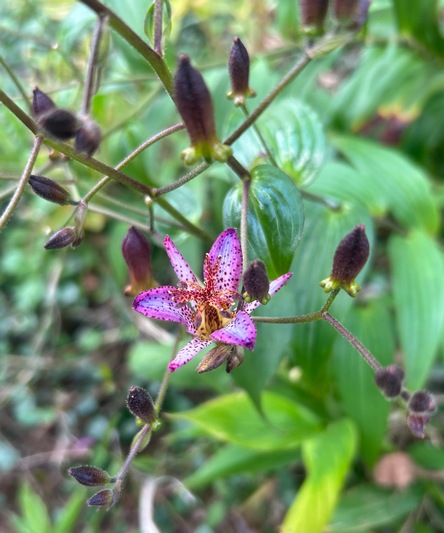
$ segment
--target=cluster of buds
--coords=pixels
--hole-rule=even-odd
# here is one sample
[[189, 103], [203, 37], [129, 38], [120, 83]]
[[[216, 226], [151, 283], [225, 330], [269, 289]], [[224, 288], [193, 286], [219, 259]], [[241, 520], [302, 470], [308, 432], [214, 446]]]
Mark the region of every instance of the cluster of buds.
[[[370, 0], [332, 0], [332, 14], [340, 28], [355, 30], [363, 26], [367, 19], [370, 4]], [[316, 36], [324, 33], [324, 28], [330, 4], [330, 0], [300, 0], [300, 11], [302, 30], [307, 34], [311, 36]]]
[[74, 145], [77, 150], [85, 153], [89, 158], [97, 149], [101, 140], [101, 131], [97, 123], [87, 116], [79, 117], [68, 110], [57, 107], [53, 100], [46, 94], [36, 87], [33, 91], [32, 110], [34, 117], [46, 135], [62, 141], [67, 141], [74, 138]]
[[369, 256], [370, 249], [369, 242], [366, 235], [364, 224], [359, 224], [352, 231], [345, 236], [339, 244], [335, 252], [332, 269], [330, 276], [319, 283], [326, 293], [333, 290], [342, 289], [346, 291], [350, 296], [355, 297], [360, 290], [360, 286], [356, 283], [355, 279], [366, 263]]
[[128, 268], [130, 277], [130, 284], [125, 288], [124, 292], [125, 296], [135, 296], [158, 285], [152, 275], [151, 266], [151, 247], [147, 238], [136, 228], [133, 225], [128, 231], [122, 243], [122, 253]]

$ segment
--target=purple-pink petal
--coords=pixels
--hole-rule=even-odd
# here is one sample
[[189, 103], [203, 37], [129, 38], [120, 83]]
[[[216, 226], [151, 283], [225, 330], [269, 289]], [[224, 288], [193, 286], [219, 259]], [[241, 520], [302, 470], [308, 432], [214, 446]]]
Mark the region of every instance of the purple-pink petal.
[[168, 368], [170, 372], [173, 372], [188, 362], [203, 349], [212, 344], [212, 340], [205, 341], [198, 338], [193, 338], [187, 345], [178, 352], [174, 360], [169, 363]]
[[221, 257], [215, 288], [218, 291], [238, 292], [239, 288], [239, 284], [242, 273], [242, 253], [240, 243], [235, 229], [229, 228], [220, 234], [214, 243], [209, 253], [210, 266], [214, 265], [219, 256]]
[[[269, 294], [272, 296], [278, 292], [292, 276], [294, 274], [290, 272], [281, 276], [270, 282]], [[255, 301], [244, 305], [244, 309], [249, 315], [255, 309], [261, 305], [259, 301]]]
[[186, 282], [199, 283], [196, 277], [188, 263], [184, 258], [168, 235], [164, 239], [164, 244], [166, 251], [171, 263], [174, 270], [177, 276], [181, 282]]
[[163, 286], [140, 293], [135, 299], [133, 303], [133, 309], [138, 312], [148, 317], [156, 319], [181, 323], [185, 325], [188, 332], [195, 335], [196, 331], [193, 323], [192, 312], [188, 306], [179, 306], [172, 300], [171, 291], [178, 290], [170, 286]]
[[233, 344], [244, 347], [250, 350], [254, 348], [256, 337], [256, 328], [252, 319], [245, 311], [238, 311], [234, 319], [223, 328], [212, 333], [210, 337], [216, 341], [227, 344]]

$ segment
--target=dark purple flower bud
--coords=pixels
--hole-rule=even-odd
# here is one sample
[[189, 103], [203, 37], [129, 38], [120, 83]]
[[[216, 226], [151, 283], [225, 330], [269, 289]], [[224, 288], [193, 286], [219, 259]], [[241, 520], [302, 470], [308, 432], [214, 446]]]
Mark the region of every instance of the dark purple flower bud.
[[105, 507], [108, 511], [114, 503], [114, 492], [110, 489], [105, 489], [95, 494], [90, 498], [86, 502], [89, 507]]
[[355, 281], [356, 276], [360, 273], [369, 256], [370, 246], [365, 231], [365, 226], [361, 224], [355, 227], [352, 231], [345, 236], [339, 244], [334, 255], [332, 271], [329, 277], [320, 282], [326, 293], [339, 288], [344, 289], [350, 296], [355, 297], [361, 288]]
[[32, 113], [34, 117], [38, 119], [42, 115], [55, 108], [56, 106], [52, 99], [43, 92], [37, 87], [33, 91], [32, 109]]
[[89, 465], [81, 465], [83, 466], [72, 467], [68, 469], [67, 473], [76, 480], [79, 484], [86, 486], [101, 486], [106, 484], [110, 482], [110, 478], [109, 474], [105, 471], [97, 467]]
[[269, 281], [266, 270], [265, 264], [259, 260], [253, 260], [243, 274], [243, 285], [245, 292], [243, 296], [246, 302], [249, 303], [256, 300], [265, 305], [270, 300], [269, 289]]
[[301, 23], [305, 32], [312, 34], [319, 34], [323, 32], [324, 23], [327, 13], [329, 0], [300, 0], [300, 5]]
[[419, 438], [425, 438], [425, 428], [428, 423], [430, 418], [428, 416], [412, 414], [407, 414], [407, 424], [410, 430], [413, 435]]
[[401, 392], [402, 388], [402, 384], [404, 377], [404, 370], [396, 365], [391, 365], [384, 368], [378, 370], [375, 375], [375, 382], [378, 387], [387, 398], [393, 398], [399, 396]]
[[151, 266], [151, 247], [148, 240], [139, 230], [132, 226], [129, 230], [122, 243], [122, 252], [130, 274], [130, 284], [125, 289], [124, 294], [127, 296], [134, 296], [153, 287], [158, 286], [152, 275]]
[[191, 141], [191, 147], [183, 151], [181, 155], [186, 164], [191, 164], [202, 156], [209, 163], [214, 159], [225, 162], [232, 153], [231, 148], [222, 144], [217, 137], [215, 129], [213, 105], [210, 93], [200, 72], [193, 68], [187, 55], [181, 54], [178, 66], [174, 79], [174, 86], [175, 102], [178, 110], [182, 117]]
[[151, 397], [143, 388], [135, 386], [131, 386], [128, 392], [127, 401], [127, 408], [134, 416], [142, 421], [142, 422], [151, 426], [158, 424], [158, 420], [154, 404]]
[[50, 237], [44, 246], [45, 249], [50, 250], [58, 249], [66, 247], [73, 244], [77, 240], [77, 236], [75, 231], [73, 227], [66, 227], [59, 230]]
[[88, 117], [82, 118], [82, 123], [76, 134], [75, 141], [75, 147], [77, 151], [84, 152], [89, 157], [96, 151], [100, 144], [101, 140], [101, 130], [97, 123], [93, 120]]
[[334, 13], [335, 17], [341, 24], [345, 25], [349, 25], [354, 21], [357, 16], [358, 8], [361, 0], [334, 0]]
[[50, 179], [43, 176], [31, 175], [29, 180], [29, 184], [35, 194], [48, 201], [62, 205], [76, 205], [76, 202], [71, 200], [69, 192], [57, 183]]
[[234, 37], [233, 44], [230, 53], [228, 66], [231, 85], [231, 92], [228, 93], [227, 98], [234, 99], [234, 105], [244, 105], [246, 97], [253, 97], [257, 94], [249, 86], [249, 82], [250, 60], [248, 52], [239, 37]]
[[413, 393], [409, 400], [408, 405], [408, 409], [411, 414], [420, 415], [431, 415], [436, 409], [436, 404], [434, 399], [432, 395], [426, 391], [418, 391]]
[[55, 108], [42, 115], [37, 120], [47, 134], [57, 139], [64, 141], [68, 140], [74, 137], [80, 126], [80, 124], [76, 116], [68, 110], [57, 108]]

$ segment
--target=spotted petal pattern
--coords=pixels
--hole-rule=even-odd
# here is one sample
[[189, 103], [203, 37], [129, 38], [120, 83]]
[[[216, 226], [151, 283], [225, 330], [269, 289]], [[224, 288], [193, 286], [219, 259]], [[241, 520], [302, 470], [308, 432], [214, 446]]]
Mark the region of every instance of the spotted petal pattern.
[[134, 310], [148, 317], [168, 321], [177, 322], [185, 325], [189, 333], [195, 334], [196, 330], [193, 323], [192, 310], [187, 306], [178, 306], [171, 298], [171, 291], [176, 288], [169, 286], [163, 286], [140, 293], [135, 299], [133, 305]]
[[[292, 276], [294, 274], [290, 272], [281, 276], [270, 282], [269, 294], [272, 296], [278, 292]], [[261, 305], [259, 301], [254, 301], [249, 303], [244, 306], [244, 310], [249, 314], [255, 309]]]
[[169, 363], [168, 368], [171, 373], [188, 362], [203, 349], [212, 344], [212, 340], [205, 341], [200, 339], [196, 337], [190, 341], [187, 345], [178, 352], [174, 360]]
[[245, 311], [239, 311], [231, 322], [229, 323], [223, 328], [212, 333], [211, 338], [216, 341], [226, 344], [233, 344], [244, 347], [250, 350], [254, 348], [256, 337], [256, 328], [252, 319]]
[[[215, 287], [215, 291], [222, 291], [237, 292], [239, 289], [239, 284], [242, 272], [242, 253], [240, 243], [235, 229], [231, 228], [221, 233], [213, 245], [208, 255], [209, 266], [213, 266], [220, 255], [220, 262]], [[204, 279], [206, 279], [206, 272], [204, 272]]]
[[164, 240], [164, 244], [166, 251], [171, 263], [174, 270], [177, 276], [181, 282], [188, 282], [197, 283], [198, 281], [196, 277], [188, 263], [184, 258], [175, 245], [169, 236], [167, 235]]

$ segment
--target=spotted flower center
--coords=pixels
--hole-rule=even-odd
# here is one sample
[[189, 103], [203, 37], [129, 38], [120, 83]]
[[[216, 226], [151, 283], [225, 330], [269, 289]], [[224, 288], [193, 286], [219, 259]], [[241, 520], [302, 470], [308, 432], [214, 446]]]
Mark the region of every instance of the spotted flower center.
[[226, 326], [232, 319], [231, 313], [227, 311], [221, 311], [211, 304], [206, 304], [201, 312], [197, 312], [195, 315], [195, 322], [197, 334], [201, 340], [209, 340], [212, 333]]

